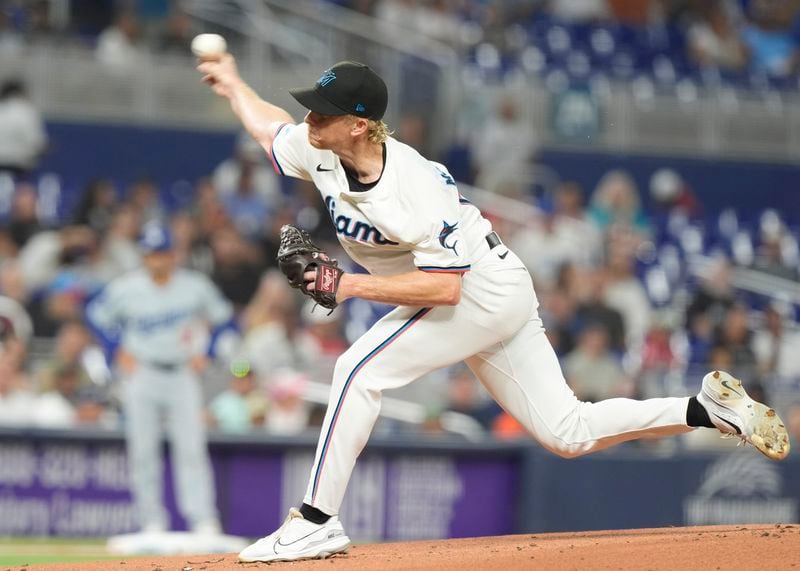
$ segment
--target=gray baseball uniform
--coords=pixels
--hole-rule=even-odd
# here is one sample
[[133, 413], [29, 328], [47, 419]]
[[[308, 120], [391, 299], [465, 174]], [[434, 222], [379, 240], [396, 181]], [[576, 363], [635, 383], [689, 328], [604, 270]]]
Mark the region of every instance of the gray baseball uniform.
[[161, 496], [160, 413], [167, 413], [167, 431], [171, 444], [171, 458], [176, 471], [178, 506], [192, 527], [217, 519], [213, 484], [202, 416], [202, 393], [197, 375], [186, 365], [191, 357], [206, 351], [207, 324], [220, 325], [230, 320], [232, 308], [204, 274], [177, 268], [166, 285], [157, 285], [143, 268], [122, 276], [109, 284], [105, 290], [87, 309], [87, 316], [94, 325], [106, 331], [116, 330], [120, 335], [122, 347], [136, 359], [137, 365], [132, 374], [124, 380], [123, 400], [127, 444], [132, 478], [132, 488], [143, 528], [166, 529], [168, 522]]

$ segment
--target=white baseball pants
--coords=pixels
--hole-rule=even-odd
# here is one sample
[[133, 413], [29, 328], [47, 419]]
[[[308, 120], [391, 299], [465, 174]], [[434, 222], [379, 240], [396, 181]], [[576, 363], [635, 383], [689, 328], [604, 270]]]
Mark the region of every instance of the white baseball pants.
[[432, 308], [398, 307], [378, 322], [340, 357], [334, 371], [331, 393], [304, 502], [331, 515], [337, 514], [356, 460], [367, 441], [379, 413], [382, 390], [401, 387], [435, 369], [465, 361], [494, 399], [532, 434], [544, 447], [563, 457], [573, 457], [600, 450], [628, 440], [678, 434], [692, 430], [686, 424], [687, 398], [662, 398], [646, 400], [612, 399], [596, 403], [580, 402], [565, 382], [556, 356], [544, 332], [530, 276], [512, 252], [502, 261], [494, 249], [486, 254], [463, 278], [461, 302], [456, 306], [439, 306]]
[[139, 362], [136, 370], [125, 380], [123, 400], [127, 449], [132, 492], [142, 526], [155, 526], [169, 529], [168, 515], [163, 504], [164, 487], [161, 437], [162, 415], [166, 415], [166, 428], [170, 443], [170, 451], [175, 480], [178, 507], [190, 525], [217, 520], [214, 487], [202, 413], [203, 403], [200, 382], [196, 374], [187, 367], [166, 371]]

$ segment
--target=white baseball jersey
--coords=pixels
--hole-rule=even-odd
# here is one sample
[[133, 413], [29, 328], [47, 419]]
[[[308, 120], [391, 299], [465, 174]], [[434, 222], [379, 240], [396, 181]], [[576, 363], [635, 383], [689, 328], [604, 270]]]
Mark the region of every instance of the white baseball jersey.
[[530, 276], [516, 255], [495, 240], [491, 246], [486, 238], [492, 227], [479, 211], [459, 196], [454, 181], [444, 167], [427, 160], [411, 148], [391, 138], [386, 141], [384, 170], [378, 182], [366, 191], [354, 191], [339, 158], [333, 152], [312, 147], [307, 139], [308, 127], [304, 124], [281, 126], [270, 151], [277, 173], [313, 181], [326, 203], [341, 242], [349, 255], [373, 274], [393, 275], [413, 270], [462, 273], [461, 300], [456, 306], [397, 307], [374, 325], [336, 361], [328, 405], [304, 502], [330, 515], [337, 514], [357, 457], [366, 443], [379, 412], [381, 391], [403, 386], [436, 369], [465, 361], [496, 401], [547, 448], [566, 457], [583, 454], [643, 436], [677, 434], [690, 430], [685, 422], [688, 399], [671, 398], [642, 401], [615, 399], [598, 403], [581, 403], [567, 386], [557, 358], [544, 333]]
[[204, 349], [198, 346], [198, 335], [203, 321], [213, 325], [222, 325], [232, 317], [232, 306], [204, 274], [192, 270], [176, 269], [168, 282], [163, 285], [156, 284], [145, 269], [137, 269], [112, 281], [100, 295], [87, 309], [87, 315], [91, 323], [106, 331], [118, 331], [121, 336], [121, 345], [138, 360], [147, 363], [180, 364]]
[[475, 260], [475, 253], [487, 251], [485, 239], [492, 226], [471, 203], [459, 195], [454, 180], [443, 165], [427, 160], [412, 148], [392, 138], [387, 138], [385, 167], [378, 183], [368, 191], [352, 191], [339, 157], [331, 151], [313, 148], [308, 141], [308, 124], [297, 125], [284, 124], [279, 130], [272, 145], [272, 160], [278, 173], [314, 182], [320, 192], [332, 219], [340, 242], [351, 258], [375, 275], [395, 275], [417, 269], [433, 272], [467, 272]]

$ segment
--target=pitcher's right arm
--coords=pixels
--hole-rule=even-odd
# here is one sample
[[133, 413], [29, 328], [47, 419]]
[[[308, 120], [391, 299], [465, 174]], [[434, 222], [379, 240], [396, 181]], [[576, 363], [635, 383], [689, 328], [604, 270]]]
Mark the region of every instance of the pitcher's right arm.
[[271, 152], [272, 142], [282, 124], [294, 124], [294, 119], [287, 111], [264, 100], [249, 87], [240, 76], [233, 55], [228, 52], [215, 59], [206, 59], [197, 66], [198, 71], [204, 74], [203, 81], [209, 84], [215, 93], [228, 99], [234, 112], [240, 120], [247, 131], [264, 147], [267, 152]]

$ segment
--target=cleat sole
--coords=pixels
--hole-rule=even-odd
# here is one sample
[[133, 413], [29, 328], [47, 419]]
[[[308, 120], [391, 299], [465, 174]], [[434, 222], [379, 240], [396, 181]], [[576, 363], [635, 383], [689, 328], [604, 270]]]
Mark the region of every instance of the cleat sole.
[[[708, 386], [704, 383], [704, 393], [706, 397], [740, 419], [739, 423], [744, 422], [743, 430], [744, 434], [735, 435], [750, 443], [767, 457], [773, 460], [782, 460], [788, 456], [790, 449], [790, 444], [786, 427], [775, 410], [750, 398], [743, 387], [741, 381], [726, 373], [715, 371], [706, 377], [708, 381]], [[745, 415], [741, 412], [746, 409]]]
[[788, 434], [783, 424], [778, 416], [773, 409], [768, 409], [765, 405], [758, 403], [754, 403], [755, 418], [752, 423], [752, 434], [750, 438], [755, 447], [770, 459], [777, 460], [782, 460], [788, 456], [790, 449]]

